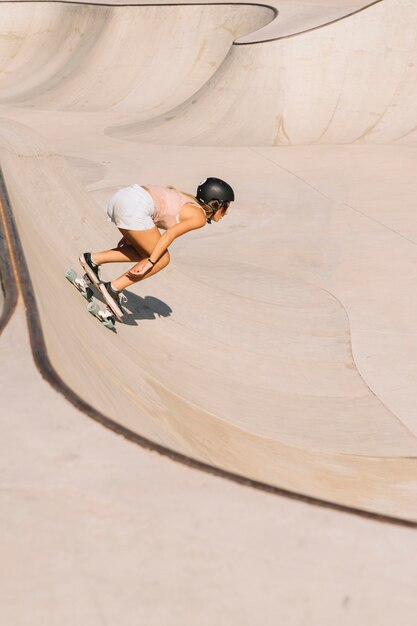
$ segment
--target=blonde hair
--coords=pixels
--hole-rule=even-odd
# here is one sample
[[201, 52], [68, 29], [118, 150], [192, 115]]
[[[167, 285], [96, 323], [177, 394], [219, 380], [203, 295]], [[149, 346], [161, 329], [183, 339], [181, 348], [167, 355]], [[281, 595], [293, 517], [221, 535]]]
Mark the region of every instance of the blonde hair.
[[188, 197], [195, 202], [196, 202], [201, 206], [204, 208], [205, 204], [200, 202], [196, 197], [188, 193], [178, 189], [175, 186], [171, 185], [167, 185], [167, 188], [170, 189], [174, 190]]

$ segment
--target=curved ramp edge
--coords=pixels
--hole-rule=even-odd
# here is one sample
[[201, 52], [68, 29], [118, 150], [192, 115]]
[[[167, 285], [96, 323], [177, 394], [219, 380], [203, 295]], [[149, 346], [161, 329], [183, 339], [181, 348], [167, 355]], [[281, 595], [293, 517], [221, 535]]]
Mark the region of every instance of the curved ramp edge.
[[[229, 2], [199, 2], [198, 0], [175, 3], [163, 0], [150, 3], [133, 0], [53, 0], [56, 4], [120, 8], [127, 7], [143, 7], [147, 6], [164, 7], [174, 6], [178, 7], [207, 6], [248, 6], [264, 8], [272, 12], [272, 19], [265, 25], [252, 28], [247, 34], [239, 35], [235, 41], [236, 45], [242, 45], [264, 43], [310, 31], [349, 17], [366, 8], [384, 0], [330, 0], [325, 4], [319, 1], [311, 0], [299, 0], [295, 3], [291, 0], [271, 0], [267, 3], [261, 2], [244, 2], [237, 0], [229, 0]], [[21, 4], [28, 2], [47, 3], [51, 0], [0, 0], [0, 3], [9, 4]]]
[[303, 3], [299, 2], [295, 3], [290, 0], [277, 0], [277, 14], [274, 20], [265, 26], [258, 30], [235, 40], [235, 45], [242, 45], [261, 44], [292, 37], [313, 31], [351, 17], [382, 1], [376, 0], [372, 2], [359, 0], [352, 2], [348, 0], [324, 6], [320, 3], [310, 2]]

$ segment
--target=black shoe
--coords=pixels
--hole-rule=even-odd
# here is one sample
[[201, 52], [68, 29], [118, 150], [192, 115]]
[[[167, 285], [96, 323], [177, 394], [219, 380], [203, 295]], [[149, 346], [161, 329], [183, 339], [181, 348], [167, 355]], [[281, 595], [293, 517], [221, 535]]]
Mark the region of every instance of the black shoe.
[[120, 322], [124, 314], [121, 304], [127, 301], [126, 296], [121, 292], [117, 292], [113, 290], [111, 286], [111, 282], [107, 282], [103, 283], [100, 283], [98, 287], [104, 298], [108, 306]]
[[93, 263], [91, 259], [91, 253], [85, 252], [79, 256], [79, 261], [85, 272], [92, 283], [98, 286], [101, 282], [99, 275], [99, 266]]

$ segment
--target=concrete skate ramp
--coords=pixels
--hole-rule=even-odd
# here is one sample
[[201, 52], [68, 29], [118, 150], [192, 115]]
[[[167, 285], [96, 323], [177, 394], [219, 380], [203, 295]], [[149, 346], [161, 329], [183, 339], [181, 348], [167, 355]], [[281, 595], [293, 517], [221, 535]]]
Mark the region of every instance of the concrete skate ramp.
[[[189, 457], [258, 481], [335, 503], [407, 519], [417, 519], [415, 472], [417, 445], [413, 376], [417, 370], [413, 311], [416, 274], [415, 222], [412, 215], [414, 146], [375, 146], [272, 148], [259, 152], [237, 147], [244, 143], [275, 144], [277, 129], [284, 129], [289, 143], [323, 141], [356, 141], [358, 132], [371, 118], [400, 138], [400, 103], [410, 126], [412, 115], [403, 91], [397, 88], [398, 106], [388, 111], [394, 79], [389, 80], [392, 65], [410, 87], [413, 69], [403, 60], [413, 53], [409, 24], [417, 15], [413, 3], [391, 1], [378, 4], [344, 21], [287, 41], [240, 47], [232, 46], [234, 38], [268, 23], [271, 10], [260, 7], [168, 7], [108, 7], [31, 5], [34, 15], [10, 3], [5, 14], [17, 33], [28, 29], [26, 39], [10, 36], [6, 42], [0, 83], [3, 119], [0, 126], [0, 158], [35, 292], [49, 357], [60, 377], [86, 402], [127, 429]], [[82, 251], [115, 245], [115, 232], [104, 218], [105, 199], [117, 186], [135, 181], [129, 168], [136, 158], [138, 182], [161, 182], [164, 174], [190, 190], [196, 175], [215, 163], [236, 188], [240, 199], [228, 224], [203, 229], [174, 244], [169, 268], [129, 292], [127, 323], [111, 334], [86, 313], [81, 298], [63, 277]], [[371, 58], [379, 69], [372, 88], [379, 84], [387, 117], [375, 110], [371, 89], [358, 101]], [[191, 32], [203, 13], [205, 33], [199, 43], [181, 35], [186, 12]], [[394, 208], [387, 199], [393, 188], [400, 194], [407, 183], [406, 202]], [[73, 173], [83, 169], [83, 159], [91, 159], [94, 184]], [[391, 173], [394, 162], [402, 163], [390, 181], [385, 175], [369, 188], [382, 166]], [[289, 109], [284, 118], [276, 95], [285, 92]], [[393, 52], [381, 50], [381, 33], [389, 34]], [[376, 26], [367, 49], [362, 48], [371, 23]], [[174, 46], [165, 29], [179, 37]], [[169, 147], [170, 140], [193, 145]], [[361, 142], [370, 141], [373, 133], [361, 134]], [[304, 84], [303, 109], [298, 92]], [[51, 27], [40, 28], [45, 15]], [[361, 184], [351, 185], [363, 173]]]
[[[417, 101], [415, 97], [417, 81], [417, 46], [415, 36], [417, 5], [412, 2], [386, 0], [344, 20], [296, 37], [250, 46], [233, 46], [223, 63], [199, 91], [169, 114], [112, 128], [108, 131], [111, 135], [141, 142], [189, 145], [249, 145], [268, 146], [318, 144], [382, 143], [399, 142], [416, 144]], [[251, 122], [256, 114], [256, 123]]]
[[[118, 327], [117, 335], [106, 331], [87, 315], [79, 296], [64, 279], [63, 271], [73, 264], [78, 251], [90, 244], [98, 246], [107, 236], [101, 213], [72, 177], [63, 159], [25, 128], [7, 122], [2, 124], [2, 162], [38, 301], [40, 316], [50, 358], [59, 375], [77, 394], [111, 419], [151, 440], [195, 458], [251, 478], [324, 499], [393, 515], [415, 518], [412, 474], [415, 463], [413, 457], [416, 451], [415, 436], [372, 394], [355, 367], [350, 350], [349, 325], [345, 310], [331, 294], [295, 279], [276, 268], [261, 276], [252, 264], [213, 262], [211, 276], [202, 270], [210, 256], [201, 240], [199, 257], [188, 257], [187, 263], [155, 278], [151, 287], [129, 297], [130, 324]], [[230, 244], [230, 236], [216, 247], [215, 255], [221, 258]], [[269, 219], [268, 234], [274, 229], [274, 220]]]
[[181, 104], [205, 84], [222, 63], [236, 37], [259, 28], [273, 19], [274, 13], [270, 8], [254, 6], [125, 6], [121, 7], [58, 3], [1, 3], [2, 29], [5, 33], [0, 43], [0, 103], [11, 102], [20, 106], [81, 111], [135, 112], [139, 119], [153, 117]]

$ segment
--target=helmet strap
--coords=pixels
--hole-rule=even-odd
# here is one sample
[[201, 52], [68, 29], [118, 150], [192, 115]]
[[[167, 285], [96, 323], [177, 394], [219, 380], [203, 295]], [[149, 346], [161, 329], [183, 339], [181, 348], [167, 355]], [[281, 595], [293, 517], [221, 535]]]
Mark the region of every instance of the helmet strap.
[[221, 203], [217, 209], [215, 209], [209, 204], [205, 202], [204, 201], [205, 206], [212, 210], [212, 214], [210, 215], [211, 216], [206, 218], [207, 223], [211, 225], [212, 221], [213, 218], [222, 207], [222, 205]]

